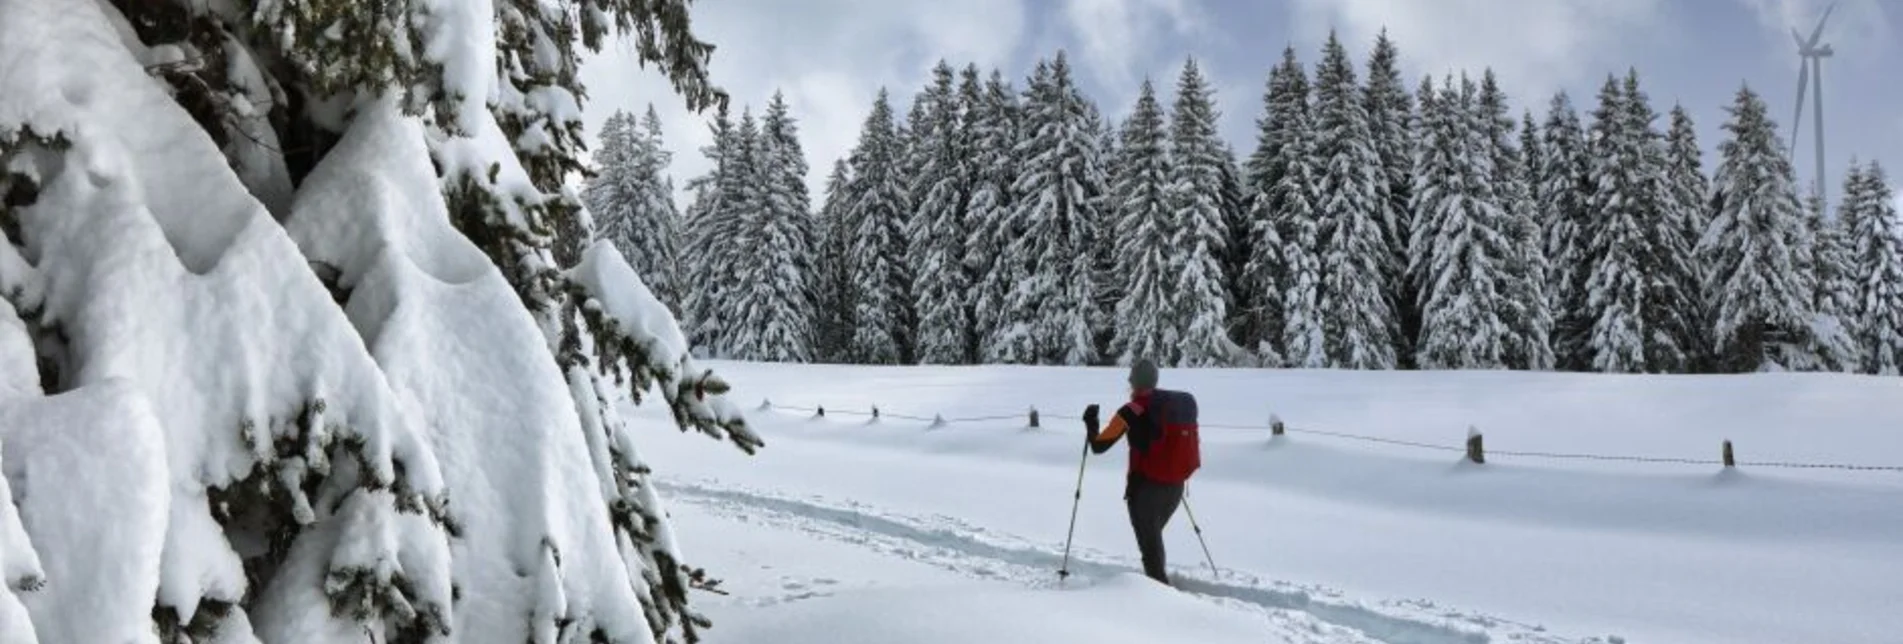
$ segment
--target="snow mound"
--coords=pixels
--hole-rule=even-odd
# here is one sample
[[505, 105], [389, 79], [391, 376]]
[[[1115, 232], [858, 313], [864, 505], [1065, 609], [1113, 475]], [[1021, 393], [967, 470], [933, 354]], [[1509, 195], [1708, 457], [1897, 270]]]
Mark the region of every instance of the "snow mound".
[[[461, 591], [451, 632], [460, 643], [544, 641], [557, 628], [584, 635], [598, 630], [612, 641], [640, 641], [652, 637], [627, 567], [615, 564], [620, 554], [601, 487], [592, 469], [571, 467], [592, 459], [573, 396], [535, 319], [502, 275], [449, 221], [447, 206], [430, 171], [432, 164], [424, 127], [384, 100], [362, 105], [338, 145], [306, 181], [303, 195], [286, 224], [310, 260], [336, 266], [347, 294], [346, 310], [411, 415], [429, 420], [428, 438], [452, 490], [462, 536], [454, 542], [452, 563]], [[516, 612], [525, 597], [537, 597], [533, 616]]]
[[416, 555], [388, 549], [401, 546], [447, 548], [442, 536], [359, 542], [403, 521], [341, 510], [358, 494], [388, 494], [379, 513], [422, 512], [440, 518], [447, 498], [435, 459], [405, 416], [359, 338], [291, 241], [228, 166], [222, 153], [127, 50], [101, 2], [0, 0], [0, 43], [8, 43], [0, 69], [0, 131], [62, 137], [63, 150], [31, 149], [13, 164], [42, 187], [36, 203], [19, 211], [26, 260], [36, 261], [37, 276], [8, 275], [6, 281], [43, 280], [46, 307], [40, 322], [57, 328], [68, 345], [56, 375], [64, 386], [81, 387], [122, 380], [150, 401], [164, 432], [172, 500], [157, 600], [183, 624], [196, 617], [239, 629], [249, 625], [240, 609], [213, 619], [200, 610], [204, 602], [235, 606], [250, 592], [246, 564], [281, 557], [262, 535], [332, 521], [351, 538], [322, 556], [335, 578], [325, 589], [334, 597], [364, 594], [366, 584], [387, 585], [399, 574], [407, 587], [440, 590], [433, 595], [404, 597], [402, 604], [448, 607], [447, 569], [393, 569], [389, 563]]
[[[5, 475], [0, 487], [0, 558], [9, 589], [28, 588], [20, 597], [42, 642], [159, 642], [150, 626], [170, 501], [165, 460], [165, 435], [149, 404], [129, 382], [109, 381], [57, 396], [0, 405], [0, 465]], [[4, 504], [9, 486], [27, 537], [40, 546], [38, 561], [32, 559], [34, 550], [17, 551]], [[0, 635], [7, 635], [13, 621], [0, 598]], [[101, 517], [110, 517], [110, 529], [101, 529]]]
[[1139, 575], [1125, 574], [1085, 588], [1066, 590], [1001, 589], [994, 585], [956, 585], [859, 591], [727, 614], [709, 638], [710, 642], [772, 641], [782, 644], [831, 644], [886, 642], [929, 644], [1084, 642], [1107, 644], [1148, 644], [1156, 642], [1263, 642], [1270, 621], [1260, 616], [1225, 609], [1200, 598], [1172, 590]]

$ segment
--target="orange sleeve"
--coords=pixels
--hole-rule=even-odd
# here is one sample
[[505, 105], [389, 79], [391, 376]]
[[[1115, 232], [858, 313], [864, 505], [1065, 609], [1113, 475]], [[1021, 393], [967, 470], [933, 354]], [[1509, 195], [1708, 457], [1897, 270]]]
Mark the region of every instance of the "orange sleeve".
[[1108, 425], [1101, 430], [1095, 442], [1100, 445], [1108, 446], [1120, 439], [1127, 430], [1127, 426], [1121, 414], [1112, 414]]

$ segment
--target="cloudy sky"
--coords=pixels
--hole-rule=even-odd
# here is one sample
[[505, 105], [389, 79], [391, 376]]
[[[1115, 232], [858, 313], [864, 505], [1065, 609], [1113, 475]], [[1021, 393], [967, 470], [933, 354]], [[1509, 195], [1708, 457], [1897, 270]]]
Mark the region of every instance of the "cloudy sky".
[[[1167, 102], [1184, 59], [1194, 56], [1216, 83], [1224, 136], [1245, 156], [1254, 148], [1253, 129], [1267, 72], [1288, 45], [1312, 68], [1331, 29], [1345, 41], [1364, 76], [1366, 52], [1384, 26], [1399, 46], [1411, 90], [1422, 75], [1494, 69], [1519, 110], [1529, 106], [1541, 113], [1552, 92], [1566, 90], [1585, 111], [1606, 75], [1635, 67], [1660, 113], [1679, 102], [1693, 112], [1711, 166], [1727, 104], [1744, 83], [1765, 96], [1787, 140], [1796, 100], [1797, 61], [1791, 27], [1808, 33], [1830, 0], [695, 0], [694, 29], [717, 47], [710, 67], [715, 81], [733, 95], [736, 109], [763, 105], [776, 90], [784, 92], [800, 124], [816, 200], [831, 163], [849, 150], [879, 88], [890, 88], [901, 114], [938, 59], [1000, 69], [1019, 86], [1037, 60], [1065, 49], [1086, 91], [1109, 116], [1126, 115], [1143, 78], [1153, 79]], [[1881, 160], [1895, 180], [1903, 177], [1903, 4], [1887, 0], [1840, 0], [1823, 38], [1837, 51], [1823, 70], [1829, 183], [1834, 192], [1851, 157]], [[709, 141], [706, 115], [689, 114], [661, 76], [637, 65], [627, 45], [616, 45], [587, 61], [582, 73], [589, 95], [586, 119], [591, 134], [616, 109], [640, 111], [652, 102], [664, 121], [677, 185], [709, 167], [698, 150]], [[1800, 138], [1799, 180], [1810, 182], [1814, 165], [1808, 105]]]

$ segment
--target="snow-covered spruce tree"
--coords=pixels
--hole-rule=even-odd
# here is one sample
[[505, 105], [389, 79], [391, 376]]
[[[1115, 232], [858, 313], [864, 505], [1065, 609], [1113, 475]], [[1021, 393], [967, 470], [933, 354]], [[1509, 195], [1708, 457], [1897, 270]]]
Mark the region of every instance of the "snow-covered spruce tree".
[[1512, 143], [1514, 122], [1509, 113], [1506, 96], [1490, 68], [1484, 72], [1476, 105], [1492, 196], [1501, 214], [1498, 230], [1508, 244], [1498, 281], [1503, 298], [1500, 314], [1509, 331], [1504, 365], [1517, 369], [1550, 370], [1555, 362], [1550, 341], [1553, 318], [1545, 296], [1546, 263], [1541, 236], [1542, 230], [1535, 218], [1529, 187], [1525, 180], [1523, 153]]
[[1827, 220], [1821, 195], [1813, 192], [1806, 197], [1805, 222], [1815, 243], [1812, 255], [1812, 270], [1816, 279], [1816, 289], [1813, 300], [1816, 321], [1811, 353], [1820, 359], [1815, 369], [1840, 372], [1856, 372], [1861, 370], [1867, 359], [1857, 338], [1863, 334], [1856, 311], [1860, 308], [1855, 300], [1856, 287], [1847, 232], [1841, 219]]
[[1588, 344], [1593, 369], [1606, 372], [1669, 373], [1683, 371], [1687, 359], [1681, 343], [1687, 321], [1679, 305], [1692, 295], [1681, 290], [1681, 275], [1691, 267], [1681, 235], [1667, 212], [1671, 196], [1666, 180], [1666, 158], [1661, 134], [1653, 126], [1654, 115], [1633, 71], [1623, 81], [1609, 77], [1600, 95], [1600, 108], [1594, 112], [1591, 216], [1580, 233], [1587, 241], [1587, 317], [1592, 323]]
[[1422, 329], [1415, 362], [1423, 369], [1497, 369], [1506, 367], [1507, 357], [1516, 339], [1506, 314], [1511, 299], [1509, 270], [1514, 251], [1509, 218], [1496, 191], [1490, 106], [1482, 105], [1471, 80], [1463, 77], [1458, 90], [1449, 77], [1438, 96], [1421, 95], [1425, 138], [1413, 193], [1417, 215], [1411, 246], [1421, 249], [1411, 255], [1421, 263], [1410, 268], [1422, 277]]
[[[0, 116], [0, 140], [17, 141], [16, 131], [69, 138], [71, 147], [6, 145], [0, 156], [31, 155], [32, 201], [18, 208], [18, 241], [32, 248], [35, 274], [62, 278], [45, 282], [41, 322], [65, 337], [43, 345], [56, 392], [99, 397], [88, 413], [105, 413], [127, 444], [116, 470], [172, 473], [170, 490], [143, 497], [152, 512], [108, 512], [116, 527], [99, 534], [163, 534], [164, 543], [69, 554], [39, 543], [44, 559], [160, 552], [157, 560], [125, 559], [148, 573], [88, 597], [83, 622], [46, 627], [41, 633], [77, 633], [70, 641], [124, 641], [156, 634], [165, 642], [691, 640], [704, 621], [685, 607], [688, 577], [657, 499], [612, 402], [658, 385], [681, 426], [760, 446], [722, 395], [727, 387], [684, 357], [678, 329], [616, 251], [595, 243], [579, 196], [563, 180], [581, 170], [579, 88], [573, 80], [579, 49], [598, 47], [610, 30], [638, 37], [644, 58], [661, 64], [696, 109], [720, 100], [704, 72], [709, 46], [691, 36], [683, 3], [502, 2], [475, 10], [400, 1], [377, 13], [331, 3], [291, 10], [276, 2], [246, 8], [195, 3], [0, 2], [1, 94], [25, 106]], [[436, 451], [549, 463], [549, 468], [509, 471], [504, 486]], [[140, 69], [173, 57], [210, 61], [173, 68], [165, 80], [190, 89], [168, 95]], [[107, 99], [65, 103], [55, 86]], [[49, 589], [87, 588], [87, 579], [49, 580]], [[570, 503], [569, 512], [545, 513], [544, 498]], [[114, 311], [143, 310], [147, 317], [129, 323]], [[138, 359], [157, 351], [176, 358], [160, 364]], [[89, 229], [124, 233], [105, 245]], [[249, 143], [230, 143], [237, 122]], [[131, 611], [116, 598], [144, 596]], [[272, 190], [296, 185], [295, 200]], [[127, 488], [163, 490], [162, 481]]]
[[1320, 174], [1315, 203], [1321, 220], [1317, 249], [1321, 280], [1318, 308], [1324, 329], [1324, 350], [1329, 367], [1356, 369], [1391, 369], [1397, 366], [1394, 337], [1399, 325], [1388, 300], [1386, 279], [1389, 256], [1382, 215], [1386, 207], [1379, 189], [1386, 176], [1368, 122], [1367, 110], [1356, 82], [1354, 67], [1339, 39], [1331, 33], [1316, 73], [1314, 116], [1315, 153]]
[[1142, 357], [1164, 364], [1175, 364], [1180, 356], [1181, 336], [1172, 308], [1178, 250], [1171, 245], [1171, 234], [1175, 227], [1171, 211], [1169, 184], [1172, 174], [1164, 117], [1150, 81], [1143, 81], [1135, 106], [1121, 128], [1121, 155], [1112, 190], [1117, 197], [1117, 228], [1121, 230], [1116, 253], [1119, 262], [1114, 275], [1123, 279], [1122, 296], [1115, 310], [1116, 334], [1112, 346], [1118, 364], [1127, 365]]
[[1706, 307], [1708, 300], [1703, 291], [1709, 272], [1696, 256], [1695, 247], [1709, 225], [1710, 213], [1707, 203], [1711, 185], [1703, 167], [1703, 154], [1696, 137], [1695, 125], [1688, 111], [1676, 104], [1670, 114], [1670, 124], [1666, 139], [1667, 182], [1670, 192], [1668, 211], [1672, 225], [1680, 230], [1692, 267], [1680, 275], [1685, 281], [1679, 291], [1688, 295], [1680, 308], [1687, 322], [1681, 344], [1687, 354], [1687, 372], [1707, 372], [1711, 370], [1710, 312]]
[[1180, 348], [1175, 364], [1184, 367], [1224, 366], [1235, 362], [1238, 351], [1227, 336], [1228, 313], [1222, 259], [1226, 252], [1227, 224], [1222, 208], [1222, 170], [1226, 158], [1216, 130], [1217, 113], [1212, 100], [1212, 92], [1193, 58], [1186, 61], [1177, 86], [1177, 100], [1173, 106], [1170, 133], [1170, 179], [1168, 186], [1170, 238], [1165, 249], [1171, 264], [1168, 313], [1176, 318], [1172, 326], [1178, 329]]
[[1809, 355], [1815, 317], [1813, 302], [1817, 279], [1809, 270], [1814, 243], [1795, 191], [1791, 166], [1762, 100], [1749, 87], [1742, 87], [1728, 110], [1730, 117], [1724, 126], [1727, 137], [1719, 146], [1719, 161], [1713, 177], [1713, 219], [1697, 250], [1709, 269], [1705, 291], [1712, 299], [1716, 368], [1729, 372], [1800, 369], [1815, 365], [1818, 357]]
[[854, 358], [851, 343], [855, 326], [852, 305], [854, 301], [853, 281], [846, 261], [856, 226], [850, 218], [851, 182], [848, 158], [837, 159], [825, 185], [825, 198], [817, 219], [818, 243], [812, 250], [816, 258], [814, 264], [816, 345], [815, 350], [818, 360], [837, 363], [851, 362]]
[[1555, 322], [1551, 339], [1558, 367], [1565, 370], [1582, 371], [1591, 369], [1590, 322], [1586, 284], [1591, 271], [1587, 259], [1588, 240], [1583, 233], [1590, 226], [1590, 148], [1576, 111], [1568, 94], [1560, 91], [1551, 99], [1541, 133], [1543, 155], [1536, 187], [1536, 202], [1542, 206], [1545, 251], [1548, 261], [1548, 298]]
[[740, 151], [745, 148], [723, 105], [710, 124], [711, 142], [699, 151], [712, 163], [707, 174], [688, 180], [687, 188], [695, 194], [685, 216], [685, 235], [690, 246], [706, 250], [686, 258], [683, 264], [690, 279], [702, 287], [688, 290], [683, 295], [684, 318], [688, 326], [689, 340], [700, 354], [713, 357], [725, 357], [732, 330], [724, 309], [738, 285], [737, 253], [731, 252], [731, 244], [719, 241], [737, 239], [741, 230], [739, 197], [748, 177], [740, 169]]
[[[964, 269], [966, 214], [971, 194], [970, 132], [966, 126], [963, 93], [954, 88], [954, 70], [942, 59], [933, 70], [933, 84], [926, 94], [929, 99], [922, 122], [913, 124], [921, 164], [919, 185], [923, 191], [909, 225], [910, 263], [917, 271], [913, 302], [919, 318], [916, 359], [920, 364], [964, 364], [972, 362], [968, 272]], [[965, 79], [971, 92], [976, 93], [975, 72]]]
[[773, 215], [772, 224], [779, 227], [792, 247], [790, 269], [796, 277], [781, 277], [794, 281], [796, 286], [787, 297], [791, 308], [784, 323], [795, 330], [791, 336], [797, 346], [803, 347], [804, 361], [811, 361], [817, 354], [814, 347], [817, 335], [814, 306], [818, 291], [814, 247], [819, 244], [818, 229], [805, 179], [810, 170], [800, 139], [798, 119], [793, 116], [782, 92], [776, 90], [768, 105], [761, 127], [772, 169], [766, 180], [766, 209]]
[[1233, 358], [1239, 366], [1259, 366], [1262, 362], [1254, 352], [1257, 342], [1251, 303], [1255, 298], [1247, 279], [1247, 266], [1256, 253], [1252, 245], [1251, 194], [1245, 183], [1244, 171], [1233, 146], [1224, 140], [1222, 144], [1222, 161], [1220, 169], [1221, 191], [1220, 206], [1224, 216], [1225, 251], [1221, 259], [1228, 316], [1227, 326]]
[[1644, 310], [1648, 370], [1657, 373], [1682, 373], [1688, 370], [1697, 354], [1692, 345], [1699, 335], [1691, 329], [1699, 324], [1701, 307], [1695, 305], [1699, 292], [1695, 247], [1698, 239], [1689, 236], [1693, 223], [1675, 211], [1675, 195], [1666, 140], [1655, 124], [1658, 118], [1640, 84], [1636, 70], [1631, 70], [1624, 80], [1629, 133], [1639, 141], [1636, 158], [1646, 170], [1636, 185], [1642, 200], [1648, 200], [1645, 239], [1647, 243], [1643, 270], [1647, 280]]
[[851, 155], [851, 190], [845, 219], [851, 226], [845, 261], [848, 276], [852, 281], [849, 305], [853, 324], [850, 343], [855, 362], [866, 364], [900, 364], [905, 358], [904, 347], [907, 343], [903, 302], [910, 290], [911, 272], [907, 264], [905, 231], [909, 210], [905, 176], [901, 176], [904, 153], [887, 92], [882, 88], [866, 120], [858, 142]]
[[1849, 244], [1850, 271], [1854, 286], [1856, 341], [1865, 360], [1863, 370], [1868, 373], [1893, 376], [1903, 372], [1903, 220], [1899, 220], [1893, 194], [1881, 165], [1873, 162], [1866, 168], [1853, 167], [1846, 188], [1840, 216]]
[[804, 161], [798, 161], [794, 126], [782, 103], [775, 122], [757, 124], [749, 111], [743, 115], [737, 138], [742, 146], [728, 162], [738, 164], [738, 172], [745, 178], [733, 200], [739, 226], [738, 235], [718, 244], [731, 249], [740, 280], [724, 316], [735, 322], [727, 340], [727, 354], [735, 359], [771, 362], [806, 362], [810, 360], [811, 332], [805, 267], [807, 218], [803, 181]]
[[1121, 300], [1122, 280], [1117, 278], [1115, 271], [1118, 260], [1115, 254], [1121, 234], [1117, 226], [1118, 215], [1115, 211], [1114, 183], [1120, 150], [1116, 140], [1121, 134], [1111, 120], [1105, 117], [1094, 103], [1086, 101], [1086, 122], [1097, 150], [1099, 170], [1104, 180], [1103, 189], [1095, 195], [1090, 209], [1099, 217], [1088, 228], [1091, 237], [1083, 246], [1089, 250], [1095, 277], [1093, 281], [1095, 310], [1105, 313], [1093, 319], [1091, 329], [1096, 360], [1092, 364], [1101, 365], [1113, 360], [1112, 347], [1117, 322], [1111, 314]]
[[1526, 200], [1523, 207], [1534, 231], [1534, 239], [1530, 240], [1530, 252], [1537, 256], [1542, 268], [1542, 281], [1539, 285], [1542, 299], [1540, 303], [1548, 315], [1547, 344], [1551, 358], [1545, 369], [1557, 369], [1559, 356], [1556, 347], [1556, 330], [1561, 313], [1555, 306], [1553, 288], [1554, 261], [1547, 253], [1546, 244], [1552, 219], [1551, 206], [1540, 200], [1546, 156], [1540, 124], [1531, 110], [1523, 111], [1519, 129], [1521, 197]]
[[[1291, 281], [1291, 269], [1300, 266], [1312, 277], [1314, 268], [1312, 227], [1305, 246], [1292, 247], [1288, 241], [1298, 215], [1312, 224], [1313, 171], [1308, 143], [1308, 90], [1305, 70], [1292, 48], [1285, 48], [1281, 62], [1271, 71], [1264, 91], [1262, 116], [1258, 117], [1256, 148], [1247, 163], [1248, 223], [1248, 245], [1253, 251], [1237, 279], [1252, 296], [1242, 302], [1250, 321], [1242, 339], [1267, 366], [1280, 366], [1288, 355], [1285, 328], [1289, 313], [1285, 304]], [[1302, 301], [1313, 305], [1313, 287], [1306, 287]], [[1311, 310], [1303, 312], [1305, 322], [1314, 320]], [[1301, 345], [1319, 350], [1319, 343]]]
[[639, 123], [631, 114], [619, 110], [607, 120], [600, 135], [601, 147], [595, 151], [593, 176], [585, 183], [581, 198], [596, 221], [596, 236], [615, 245], [660, 299], [677, 316], [681, 310], [678, 289], [678, 248], [682, 231], [681, 215], [675, 204], [672, 181], [664, 175], [671, 158], [662, 141], [661, 124], [652, 103]]
[[1091, 323], [1098, 316], [1093, 255], [1085, 245], [1093, 239], [1091, 228], [1101, 217], [1093, 210], [1106, 182], [1098, 163], [1095, 139], [1089, 130], [1086, 100], [1073, 82], [1066, 54], [1060, 50], [1053, 61], [1039, 63], [1027, 88], [1022, 125], [1026, 134], [1018, 143], [1013, 156], [1024, 164], [1013, 188], [1016, 198], [1010, 226], [1018, 235], [1002, 249], [1001, 267], [1013, 280], [986, 357], [998, 363], [1085, 365], [1097, 359]]
[[1017, 223], [1011, 215], [1016, 206], [1014, 187], [1019, 169], [1015, 153], [1018, 136], [1018, 106], [1015, 91], [995, 68], [986, 81], [982, 96], [968, 112], [972, 114], [974, 185], [967, 216], [970, 225], [967, 231], [965, 265], [972, 275], [971, 313], [975, 354], [980, 361], [990, 361], [996, 356], [994, 344], [1003, 338], [998, 332], [1004, 323], [1004, 305], [1014, 284], [1013, 265], [1004, 255], [1017, 236]]
[[1419, 333], [1418, 304], [1406, 278], [1409, 245], [1412, 233], [1411, 188], [1414, 162], [1413, 135], [1410, 130], [1414, 100], [1404, 84], [1400, 70], [1398, 49], [1384, 28], [1378, 35], [1368, 63], [1368, 78], [1365, 95], [1370, 130], [1385, 175], [1378, 189], [1385, 206], [1383, 212], [1384, 234], [1389, 253], [1384, 281], [1388, 288], [1387, 294], [1396, 315], [1396, 350], [1400, 366], [1412, 366], [1414, 340]]

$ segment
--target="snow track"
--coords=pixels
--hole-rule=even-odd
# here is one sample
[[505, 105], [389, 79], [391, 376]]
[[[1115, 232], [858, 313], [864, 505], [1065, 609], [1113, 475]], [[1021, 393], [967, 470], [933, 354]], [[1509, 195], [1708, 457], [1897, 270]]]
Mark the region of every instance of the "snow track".
[[[964, 575], [1042, 589], [1058, 589], [1062, 584], [1055, 573], [1062, 564], [1062, 543], [1042, 543], [994, 531], [948, 516], [915, 517], [889, 512], [862, 503], [811, 496], [800, 498], [729, 485], [713, 480], [686, 481], [669, 479], [658, 484], [676, 503], [689, 504], [727, 519], [796, 531], [939, 567]], [[1540, 627], [1441, 607], [1422, 600], [1366, 602], [1350, 599], [1333, 590], [1262, 579], [1251, 574], [1224, 570], [1211, 577], [1198, 553], [1176, 553], [1177, 561], [1193, 561], [1198, 568], [1173, 566], [1172, 576], [1179, 588], [1223, 605], [1265, 613], [1277, 624], [1294, 627], [1315, 642], [1378, 642], [1388, 644], [1489, 644], [1493, 642], [1540, 644], [1620, 642], [1619, 638], [1570, 639], [1553, 634]], [[1071, 549], [1072, 579], [1087, 585], [1141, 569], [1131, 560], [1088, 549]]]

